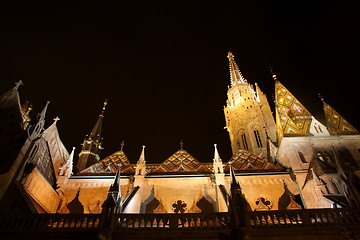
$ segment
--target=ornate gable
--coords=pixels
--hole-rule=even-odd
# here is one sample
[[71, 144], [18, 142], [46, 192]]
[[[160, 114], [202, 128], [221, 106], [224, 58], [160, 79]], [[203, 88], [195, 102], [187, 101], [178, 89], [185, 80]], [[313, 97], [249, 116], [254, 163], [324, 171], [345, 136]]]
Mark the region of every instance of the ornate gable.
[[359, 134], [359, 132], [348, 122], [337, 112], [328, 104], [327, 105], [324, 101], [323, 108], [324, 106], [324, 111], [327, 123], [327, 127], [330, 134], [333, 135], [348, 135]]
[[172, 155], [161, 164], [159, 165], [149, 173], [166, 173], [173, 172], [171, 173], [182, 172], [193, 172], [206, 173], [210, 173], [211, 171], [208, 167], [202, 164], [186, 151], [182, 149], [181, 149]]
[[121, 163], [121, 173], [124, 174], [128, 173], [129, 174], [135, 173], [135, 171], [133, 167], [123, 151], [119, 151], [103, 159], [89, 167], [81, 171], [80, 174], [85, 174], [89, 173], [91, 174], [96, 173], [94, 174], [103, 173], [116, 173], [119, 166]]
[[[280, 171], [284, 170], [263, 159], [243, 149], [240, 149], [235, 153], [231, 159], [232, 165], [235, 171], [260, 171], [258, 170], [265, 171]], [[226, 164], [225, 168], [225, 172], [230, 170], [229, 164]]]

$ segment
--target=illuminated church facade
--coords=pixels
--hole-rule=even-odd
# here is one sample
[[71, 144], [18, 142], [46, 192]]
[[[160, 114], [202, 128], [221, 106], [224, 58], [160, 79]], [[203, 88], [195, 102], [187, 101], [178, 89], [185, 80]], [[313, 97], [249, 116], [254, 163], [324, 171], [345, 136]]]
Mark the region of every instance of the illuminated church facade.
[[102, 142], [102, 126], [107, 102], [106, 102], [91, 132], [85, 139], [78, 157], [74, 156], [74, 148], [69, 152], [62, 142], [56, 125], [58, 117], [48, 128], [44, 129], [48, 102], [36, 121], [31, 122], [28, 114], [31, 108], [28, 104], [21, 105], [18, 89], [22, 83], [21, 81], [1, 97], [0, 102], [1, 145], [6, 147], [1, 149], [0, 176], [0, 198], [3, 206], [8, 206], [3, 213], [18, 212], [62, 214], [99, 214], [114, 200], [118, 213], [127, 214], [211, 213], [230, 212], [229, 197], [234, 182], [240, 186], [249, 211], [266, 211], [358, 207], [360, 203], [358, 180], [358, 172], [360, 164], [360, 136], [358, 131], [327, 103], [322, 98], [326, 120], [326, 126], [318, 121], [273, 74], [275, 82], [275, 119], [266, 96], [255, 82], [255, 87], [244, 78], [235, 61], [233, 53], [229, 52], [228, 56], [230, 68], [230, 85], [227, 94], [228, 98], [224, 110], [226, 128], [229, 133], [233, 157], [225, 162], [219, 155], [216, 144], [214, 147], [214, 157], [206, 163], [200, 162], [182, 147], [176, 152], [160, 164], [146, 164], [146, 146], [139, 147], [140, 156], [136, 163], [128, 159], [122, 148], [108, 157], [101, 159], [99, 155]]

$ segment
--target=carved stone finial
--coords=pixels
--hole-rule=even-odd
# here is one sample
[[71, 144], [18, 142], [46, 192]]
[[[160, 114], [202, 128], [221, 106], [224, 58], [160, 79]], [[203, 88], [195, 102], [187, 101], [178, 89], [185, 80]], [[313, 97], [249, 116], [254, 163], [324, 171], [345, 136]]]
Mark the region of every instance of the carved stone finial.
[[119, 150], [123, 151], [123, 148], [125, 144], [124, 145], [124, 141], [122, 141], [121, 145], [121, 149]]
[[19, 81], [15, 83], [15, 87], [14, 87], [17, 91], [19, 87], [19, 86], [23, 85], [23, 84], [22, 80], [19, 80]]
[[180, 142], [180, 147], [182, 151], [183, 149], [183, 147], [184, 143], [182, 139]]

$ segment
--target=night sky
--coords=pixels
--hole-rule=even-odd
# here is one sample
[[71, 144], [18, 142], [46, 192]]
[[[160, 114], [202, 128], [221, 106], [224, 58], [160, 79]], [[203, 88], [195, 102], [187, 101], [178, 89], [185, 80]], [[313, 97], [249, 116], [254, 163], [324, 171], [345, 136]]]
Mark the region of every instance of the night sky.
[[359, 31], [359, 16], [355, 1], [319, 1], [310, 1], [216, 1], [197, 2], [171, 1], [161, 3], [154, 1], [69, 1], [47, 1], [41, 4], [30, 1], [1, 1], [0, 6], [0, 89], [2, 94], [14, 86], [14, 82], [20, 79], [25, 83], [19, 89], [22, 102], [29, 99], [33, 104], [33, 117], [41, 111], [47, 100], [51, 102], [48, 109], [46, 127], [50, 125], [57, 115], [61, 119], [57, 124], [62, 140], [69, 151], [75, 145], [78, 154], [85, 135], [89, 134], [101, 111], [104, 99], [108, 99], [103, 126], [104, 149], [101, 154], [101, 159], [119, 150], [121, 142], [125, 141], [124, 151], [133, 164], [138, 160], [142, 145], [146, 145], [146, 159], [148, 163], [160, 163], [180, 148], [180, 140], [184, 140], [184, 149], [201, 162], [211, 162], [213, 158], [213, 144], [217, 143], [221, 158], [227, 162], [231, 156], [230, 141], [226, 130], [223, 109], [226, 102], [227, 87], [230, 83], [227, 51], [233, 51], [236, 61], [245, 78], [251, 83], [257, 82], [262, 91], [266, 93], [273, 110], [274, 83], [269, 72], [269, 65], [273, 68], [280, 80], [318, 120], [325, 124], [321, 102], [317, 96], [317, 92], [355, 127], [360, 130], [358, 107]]

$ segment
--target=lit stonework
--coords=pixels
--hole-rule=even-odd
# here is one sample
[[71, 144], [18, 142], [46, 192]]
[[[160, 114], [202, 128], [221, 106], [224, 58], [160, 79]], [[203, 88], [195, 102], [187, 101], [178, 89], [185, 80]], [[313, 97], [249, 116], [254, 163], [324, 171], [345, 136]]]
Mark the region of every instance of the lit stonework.
[[259, 86], [255, 83], [256, 89], [250, 84], [246, 80], [242, 75], [234, 59], [234, 56], [230, 51], [228, 55], [229, 60], [231, 81], [231, 86], [228, 90], [227, 94], [228, 98], [227, 103], [224, 109], [226, 123], [226, 127], [230, 135], [231, 145], [233, 153], [240, 149], [244, 149], [262, 157], [266, 157], [267, 134], [272, 142], [276, 141], [275, 124], [273, 116], [265, 94], [260, 90]]

